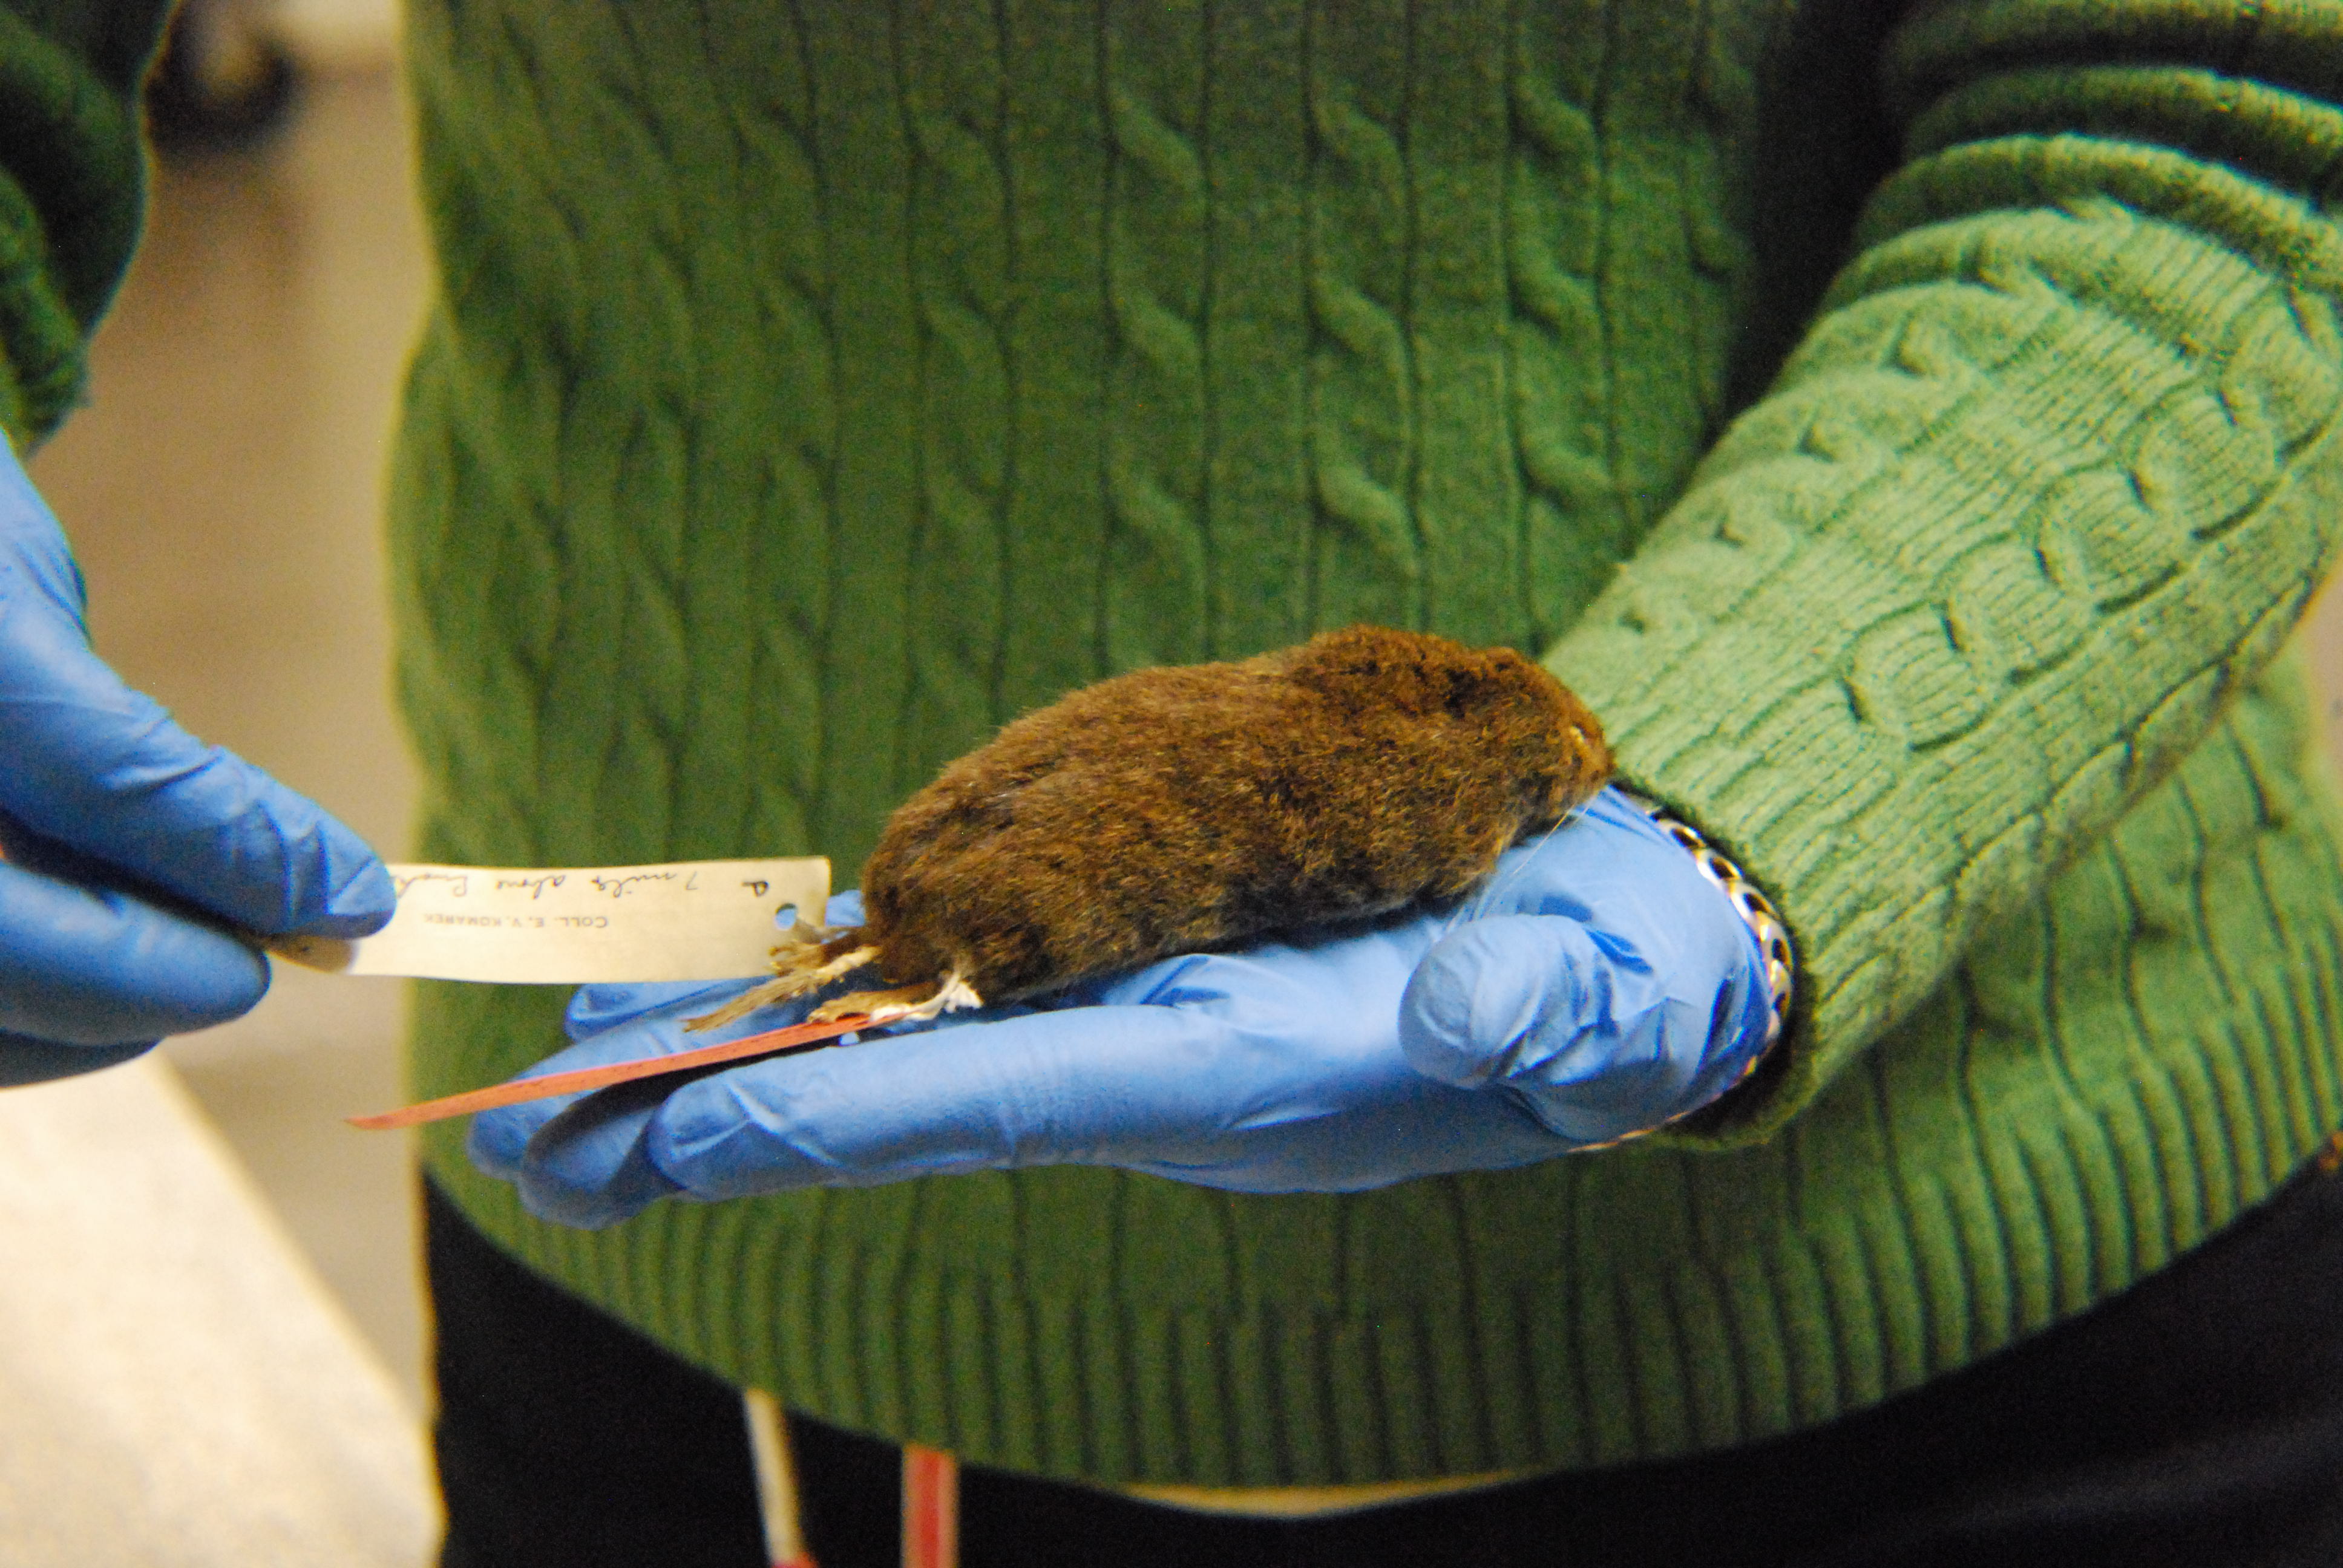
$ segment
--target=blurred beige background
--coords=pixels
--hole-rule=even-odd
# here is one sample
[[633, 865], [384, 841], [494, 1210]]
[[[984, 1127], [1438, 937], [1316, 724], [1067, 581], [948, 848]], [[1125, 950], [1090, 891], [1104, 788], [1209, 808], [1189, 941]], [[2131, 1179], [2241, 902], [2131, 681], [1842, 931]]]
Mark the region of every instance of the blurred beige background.
[[[166, 166], [158, 176], [148, 239], [119, 304], [97, 340], [91, 405], [35, 460], [33, 471], [72, 533], [88, 578], [98, 648], [206, 738], [231, 746], [325, 802], [394, 858], [405, 849], [414, 787], [391, 713], [378, 527], [384, 454], [403, 360], [427, 286], [401, 102], [387, 69], [388, 0], [292, 0], [287, 28], [328, 74], [313, 79], [291, 134], [262, 151]], [[259, 1194], [254, 1256], [285, 1238], [386, 1370], [407, 1421], [427, 1407], [410, 1150], [401, 1135], [356, 1133], [340, 1118], [398, 1103], [398, 985], [281, 970], [276, 993], [249, 1019], [166, 1047], [169, 1067], [223, 1140], [221, 1161], [186, 1226]], [[2343, 759], [2343, 595], [2330, 594], [2307, 634], [2325, 681], [2329, 739]], [[160, 1126], [187, 1105], [166, 1074], [111, 1092]], [[4, 1099], [26, 1112], [61, 1088]]]
[[[398, 986], [286, 973], [259, 1011], [123, 1070], [0, 1097], [0, 1565], [414, 1567], [434, 1555], [437, 1523], [425, 1444], [424, 1325], [408, 1147], [343, 1127], [341, 1115], [397, 1102]], [[377, 519], [384, 439], [426, 285], [403, 115], [390, 65], [396, 33], [391, 0], [287, 0], [275, 18], [309, 77], [290, 132], [264, 148], [159, 170], [146, 246], [96, 347], [91, 403], [32, 464], [84, 560], [99, 649], [205, 736], [235, 747], [321, 799], [390, 853], [401, 847], [412, 801], [410, 776], [389, 711]]]
[[[89, 582], [92, 628], [98, 650], [205, 739], [229, 746], [326, 804], [389, 856], [403, 850], [414, 789], [390, 709], [379, 528], [384, 454], [403, 362], [422, 307], [426, 275], [401, 100], [392, 75], [379, 66], [312, 79], [289, 134], [263, 150], [166, 165], [158, 170], [146, 245], [96, 345], [90, 402], [31, 464], [34, 475], [69, 531]], [[404, 1135], [356, 1132], [340, 1117], [398, 1103], [398, 982], [320, 977], [281, 965], [271, 999], [242, 1021], [166, 1045], [168, 1057], [419, 1412], [423, 1407], [422, 1345], [409, 1152]]]

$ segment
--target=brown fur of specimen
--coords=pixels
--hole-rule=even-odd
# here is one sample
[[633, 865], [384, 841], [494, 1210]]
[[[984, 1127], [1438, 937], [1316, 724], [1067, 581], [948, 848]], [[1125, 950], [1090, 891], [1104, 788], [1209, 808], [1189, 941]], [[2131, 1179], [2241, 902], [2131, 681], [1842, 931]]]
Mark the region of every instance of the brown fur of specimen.
[[776, 978], [695, 1024], [706, 1028], [874, 965], [893, 990], [840, 997], [815, 1018], [870, 1012], [876, 1022], [1031, 996], [1181, 952], [1227, 947], [1279, 930], [1370, 916], [1470, 889], [1518, 836], [1555, 824], [1607, 779], [1611, 760], [1596, 720], [1553, 675], [1512, 649], [1475, 649], [1438, 637], [1357, 626], [1244, 661], [1144, 669], [1091, 685], [1006, 726], [991, 742], [955, 761], [893, 814], [862, 873], [866, 923], [834, 934], [804, 928], [774, 953]]

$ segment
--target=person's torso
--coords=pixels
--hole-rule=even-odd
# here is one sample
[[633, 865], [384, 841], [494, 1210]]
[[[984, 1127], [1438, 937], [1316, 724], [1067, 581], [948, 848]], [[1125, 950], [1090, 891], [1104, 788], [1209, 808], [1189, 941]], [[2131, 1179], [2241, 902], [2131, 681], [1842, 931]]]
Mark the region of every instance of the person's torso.
[[[1756, 394], [1828, 278], [1869, 176], [1893, 157], [1867, 94], [1884, 13], [1867, 0], [1193, 6], [481, 5], [418, 5], [412, 72], [441, 286], [411, 380], [393, 502], [405, 699], [426, 779], [426, 852], [483, 864], [567, 864], [822, 851], [850, 869], [892, 804], [1006, 718], [1111, 670], [1248, 653], [1360, 619], [1544, 650], [1669, 505], [1733, 407]], [[1634, 1150], [1340, 1197], [1244, 1198], [1101, 1169], [1028, 1171], [655, 1211], [592, 1238], [535, 1224], [440, 1135], [431, 1166], [474, 1220], [540, 1268], [692, 1357], [831, 1419], [1062, 1476], [1228, 1484], [1363, 1482], [1675, 1453], [1821, 1421], [1976, 1357], [2137, 1279], [2254, 1200], [2337, 1116], [2336, 857], [2296, 773], [2303, 728], [2280, 695], [2250, 695], [2170, 782], [1772, 1144], [1720, 1155]], [[488, 1082], [554, 1049], [558, 994], [435, 985], [418, 998], [417, 1093]]]

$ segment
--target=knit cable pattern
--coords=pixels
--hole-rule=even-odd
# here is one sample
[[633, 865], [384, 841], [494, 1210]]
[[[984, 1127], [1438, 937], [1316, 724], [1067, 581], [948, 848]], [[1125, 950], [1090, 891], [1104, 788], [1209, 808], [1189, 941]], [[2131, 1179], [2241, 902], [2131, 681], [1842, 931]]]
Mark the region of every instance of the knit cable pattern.
[[51, 433], [82, 393], [87, 340], [127, 266], [143, 212], [144, 190], [137, 91], [167, 7], [144, 3], [111, 8], [49, 6], [35, 20], [12, 9], [0, 9], [0, 424], [19, 448]]
[[980, 6], [940, 15], [931, 27], [895, 28], [893, 37], [911, 166], [907, 220], [918, 333], [920, 518], [912, 541], [905, 637], [910, 661], [910, 692], [899, 762], [886, 780], [890, 790], [914, 789], [1007, 715], [997, 712], [1007, 567], [1002, 537], [1015, 461], [1008, 323], [1016, 251], [1001, 143], [1005, 129], [1007, 66], [1001, 19]]
[[[1774, 1129], [1865, 1043], [1928, 995], [1978, 931], [2017, 908], [2197, 742], [2227, 698], [2269, 658], [2330, 563], [2338, 464], [2328, 441], [2343, 381], [2335, 312], [2343, 234], [2287, 183], [2288, 164], [2254, 171], [2059, 128], [2104, 118], [2113, 85], [2104, 67], [2027, 95], [2039, 129], [1927, 148], [1874, 200], [1858, 257], [1772, 395], [1718, 443], [1690, 493], [1553, 661], [1593, 695], [1628, 770], [1735, 843], [1797, 931], [1814, 1000], [1785, 1084], [1735, 1135]], [[2225, 149], [2332, 141], [2335, 108], [2267, 87], [2233, 95], [2238, 113], [2285, 126], [2222, 129]], [[2132, 102], [2153, 104], [2165, 81], [2151, 70]]]
[[1530, 609], [1534, 625], [1549, 638], [1573, 621], [1603, 580], [1588, 563], [1622, 558], [1634, 536], [1629, 501], [1613, 475], [1615, 456], [1606, 414], [1614, 346], [1606, 335], [1599, 294], [1604, 222], [1603, 147], [1591, 105], [1605, 37], [1587, 28], [1571, 28], [1557, 12], [1532, 6], [1522, 19], [1511, 78], [1514, 134], [1507, 194], [1506, 250], [1515, 344], [1509, 366], [1517, 460], [1524, 480], [1525, 584], [1541, 592]]
[[1363, 621], [1409, 627], [1422, 624], [1421, 548], [1412, 499], [1419, 478], [1414, 348], [1407, 327], [1413, 286], [1413, 196], [1407, 154], [1390, 126], [1405, 119], [1408, 56], [1393, 40], [1405, 40], [1411, 19], [1404, 7], [1330, 7], [1314, 13], [1306, 42], [1311, 122], [1306, 272], [1312, 342], [1309, 357], [1310, 465], [1317, 522], [1312, 571], [1312, 619], [1321, 626]]
[[[1076, 6], [796, 0], [722, 26], [681, 0], [565, 8], [420, 3], [411, 37], [442, 292], [412, 380], [395, 500], [407, 699], [429, 776], [433, 849], [489, 863], [823, 849], [850, 869], [916, 769], [1004, 717], [1132, 658], [1253, 651], [1357, 613], [1517, 645], [1557, 629], [1556, 668], [1597, 699], [1636, 777], [1722, 839], [1799, 927], [1817, 992], [1779, 1081], [1706, 1138], [1342, 1196], [1241, 1197], [1101, 1169], [1038, 1170], [654, 1211], [594, 1236], [535, 1224], [438, 1130], [432, 1172], [502, 1245], [686, 1355], [828, 1418], [1066, 1477], [1281, 1483], [1623, 1462], [1789, 1432], [1916, 1385], [2118, 1291], [2255, 1202], [2343, 1116], [2343, 879], [2292, 679], [2267, 657], [2332, 548], [2326, 437], [2338, 392], [2323, 196], [2339, 7], [2042, 1], [1914, 6], [1892, 78], [1910, 154], [1855, 229], [1879, 160], [1834, 153], [1879, 114], [1874, 0]], [[558, 994], [427, 985], [417, 997], [418, 1095], [506, 1077], [556, 1045]], [[1855, 256], [1786, 367], [1747, 346], [1795, 342], [1842, 237]]]
[[1115, 669], [1198, 661], [1214, 647], [1205, 580], [1212, 544], [1204, 493], [1209, 413], [1204, 323], [1208, 307], [1211, 199], [1202, 122], [1207, 87], [1202, 10], [1134, 1], [1118, 7], [1103, 37], [1106, 129], [1112, 144], [1105, 205], [1107, 292], [1114, 334], [1106, 389], [1106, 487], [1113, 520], [1105, 564], [1102, 657]]

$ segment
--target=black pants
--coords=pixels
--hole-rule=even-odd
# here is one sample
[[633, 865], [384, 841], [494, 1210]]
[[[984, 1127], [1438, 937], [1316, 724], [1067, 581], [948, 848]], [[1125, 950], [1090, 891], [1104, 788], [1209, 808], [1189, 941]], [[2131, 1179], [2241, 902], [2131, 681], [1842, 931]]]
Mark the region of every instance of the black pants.
[[[1170, 1510], [1001, 1472], [962, 1472], [962, 1563], [1196, 1568], [1197, 1564], [1494, 1565], [2263, 1565], [2343, 1563], [2343, 1179], [2312, 1171], [2197, 1251], [2121, 1296], [1979, 1364], [1829, 1425], [1750, 1447], [1679, 1460], [1568, 1474], [1316, 1521], [1262, 1522]], [[444, 1568], [758, 1568], [764, 1556], [738, 1394], [508, 1261], [427, 1190], [427, 1261], [437, 1314], [438, 1458], [450, 1520]], [[805, 1532], [821, 1568], [892, 1568], [897, 1561], [899, 1453], [888, 1443], [793, 1418]]]

